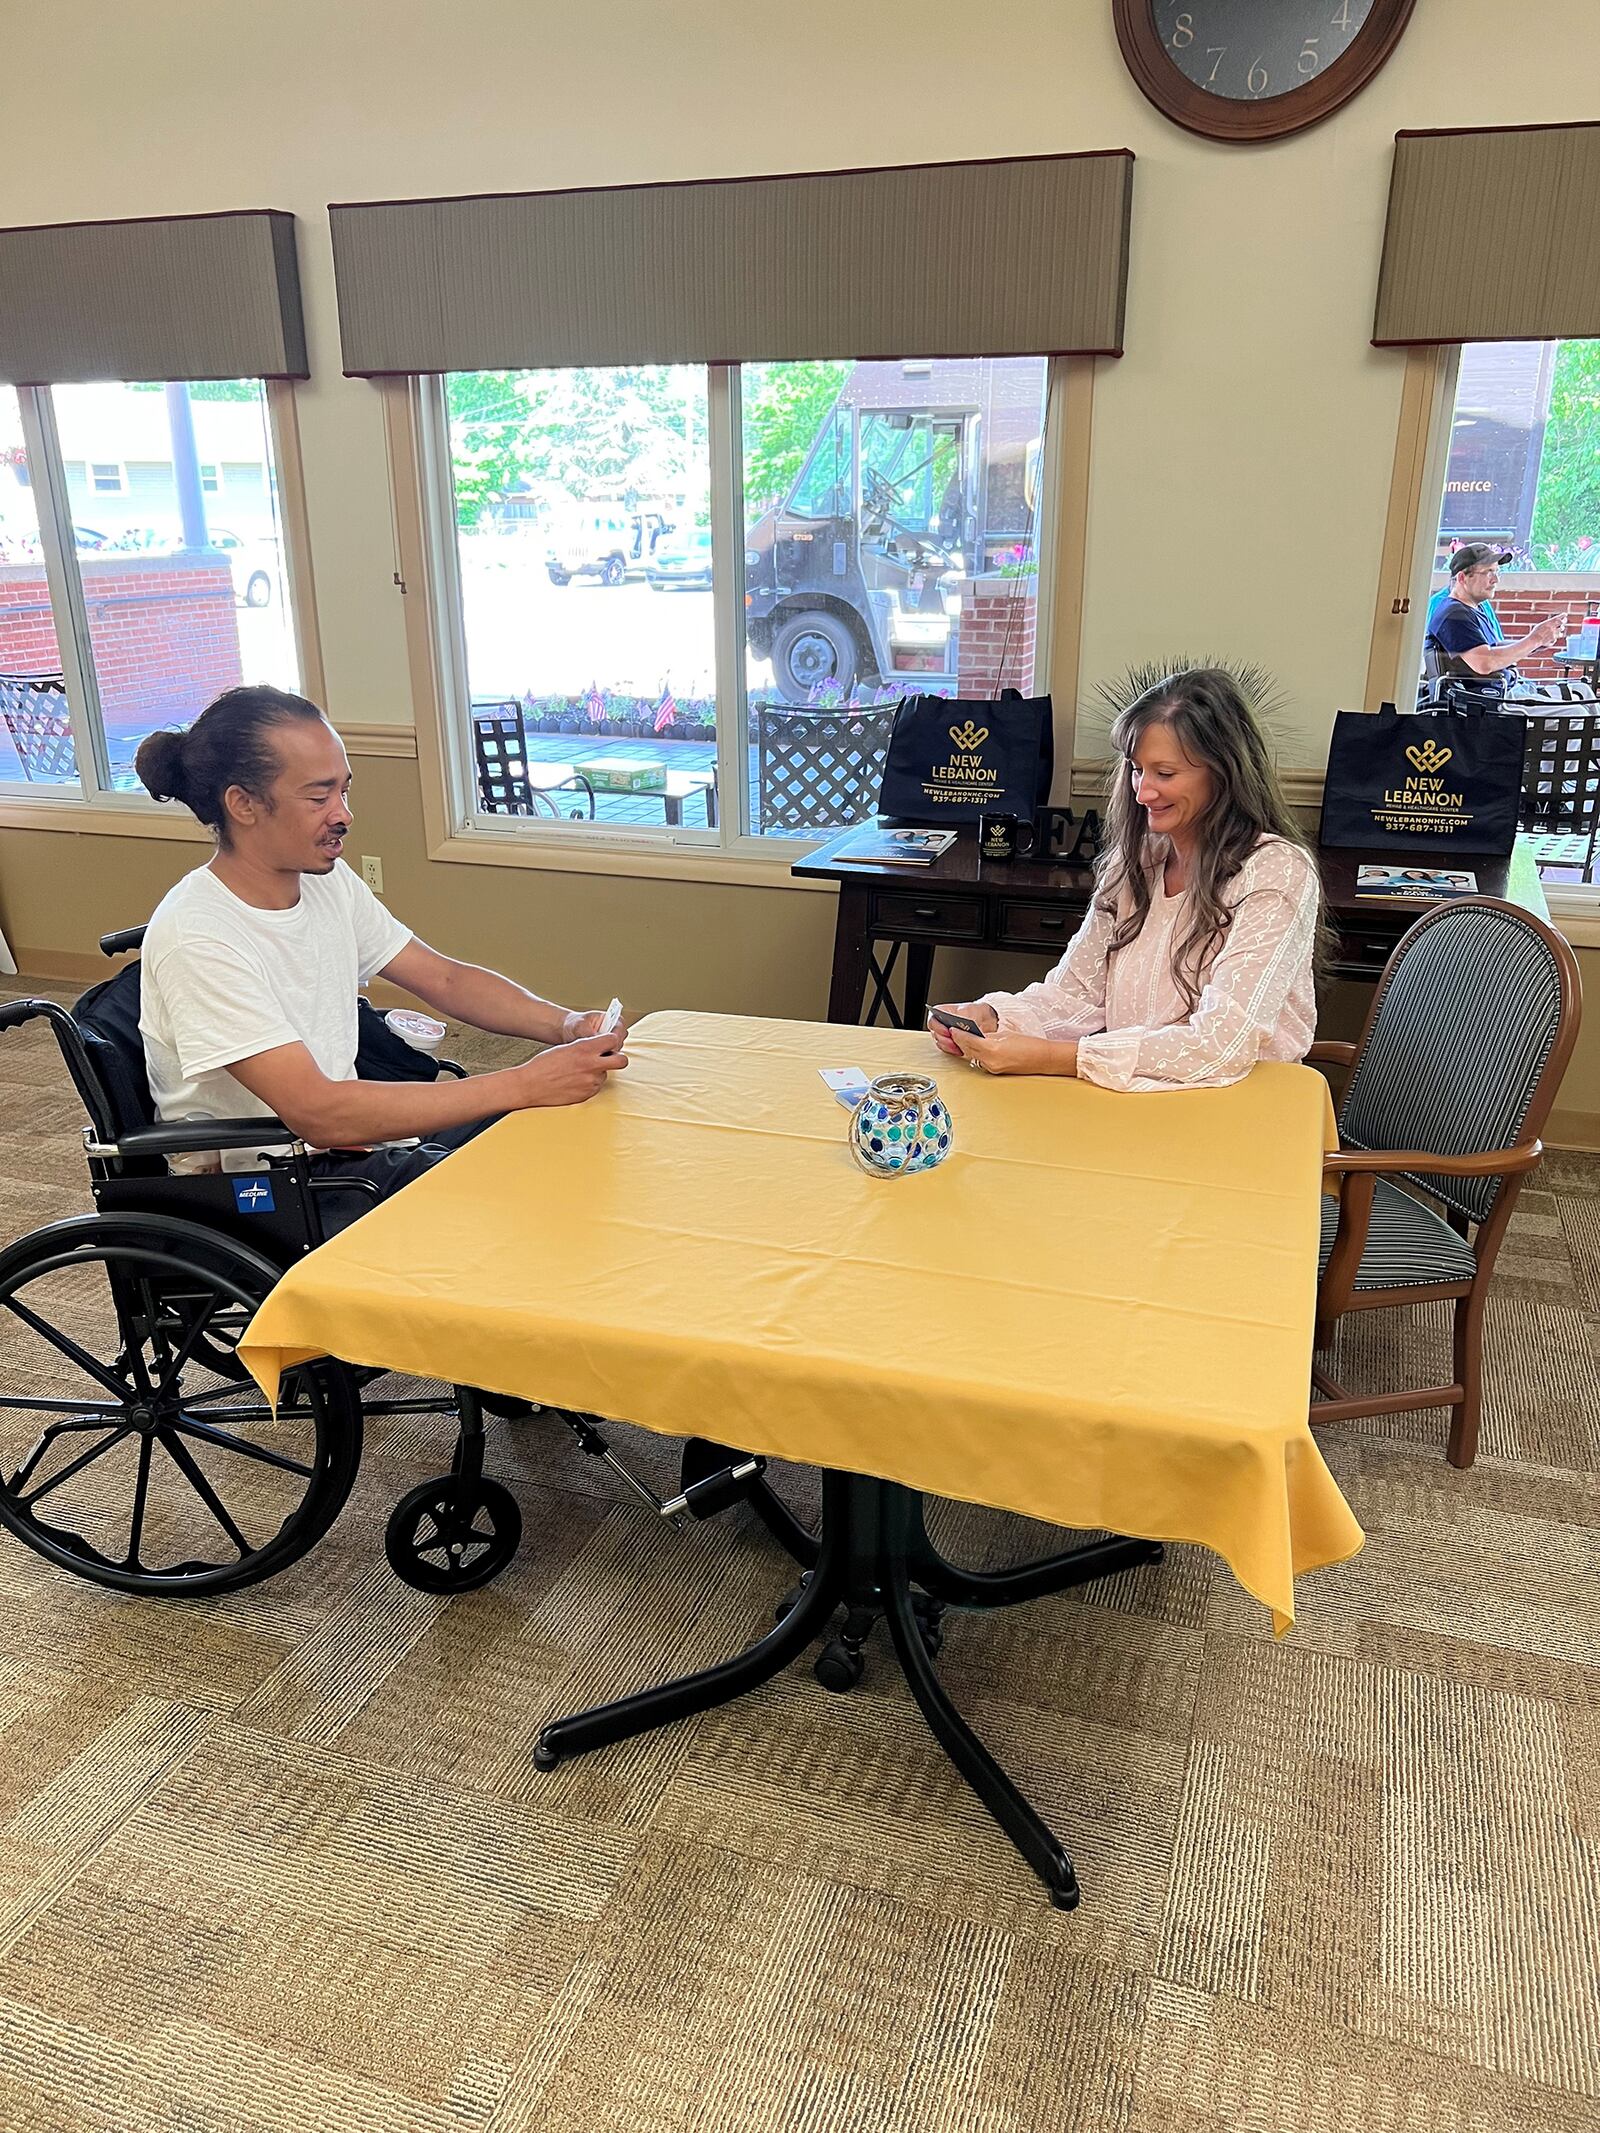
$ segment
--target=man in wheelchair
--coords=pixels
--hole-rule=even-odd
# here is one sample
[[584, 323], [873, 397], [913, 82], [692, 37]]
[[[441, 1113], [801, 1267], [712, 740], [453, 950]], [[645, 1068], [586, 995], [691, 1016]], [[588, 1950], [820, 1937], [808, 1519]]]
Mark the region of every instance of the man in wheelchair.
[[[95, 1211], [52, 1222], [0, 1249], [0, 1523], [59, 1568], [122, 1591], [199, 1597], [249, 1585], [294, 1563], [328, 1531], [356, 1480], [365, 1422], [446, 1413], [459, 1422], [451, 1471], [407, 1490], [388, 1519], [384, 1549], [398, 1576], [426, 1591], [466, 1592], [494, 1577], [515, 1555], [522, 1522], [514, 1496], [483, 1473], [484, 1412], [530, 1412], [469, 1388], [380, 1399], [368, 1389], [379, 1374], [327, 1358], [294, 1369], [270, 1410], [234, 1355], [239, 1337], [288, 1264], [507, 1111], [585, 1101], [625, 1064], [624, 1027], [602, 1034], [598, 1016], [553, 1005], [498, 975], [439, 955], [414, 938], [340, 861], [350, 823], [348, 766], [340, 739], [312, 703], [271, 689], [245, 687], [219, 697], [188, 732], [151, 735], [136, 760], [148, 791], [185, 802], [217, 835], [214, 857], [171, 890], [147, 927], [101, 941], [109, 955], [143, 943], [144, 956], [66, 1008], [43, 998], [0, 1003], [0, 1033], [46, 1020], [89, 1117], [85, 1139]], [[401, 1045], [357, 996], [357, 985], [380, 973], [453, 1018], [549, 1047], [527, 1064], [466, 1080]], [[665, 1504], [623, 1468], [590, 1417], [553, 1411], [638, 1494], [672, 1518], [707, 1515], [742, 1492], [761, 1464], [697, 1443], [685, 1455], [684, 1493]], [[392, 1051], [371, 1069], [412, 1078], [358, 1079], [375, 1037]]]
[[[561, 1008], [496, 973], [442, 955], [416, 938], [341, 860], [351, 822], [349, 765], [340, 737], [310, 701], [271, 687], [225, 691], [187, 731], [154, 732], [136, 752], [137, 775], [154, 798], [185, 803], [217, 837], [214, 856], [171, 889], [150, 920], [143, 943], [140, 1026], [153, 1105], [161, 1121], [274, 1116], [312, 1148], [318, 1173], [366, 1180], [387, 1195], [507, 1111], [587, 1101], [625, 1061], [626, 1025], [602, 1035], [600, 1015]], [[388, 1082], [357, 1079], [357, 990], [377, 975], [405, 989], [440, 1014], [496, 1034], [525, 1038], [549, 1048], [522, 1065], [466, 1079]], [[252, 1169], [256, 1150], [173, 1156], [174, 1167]]]

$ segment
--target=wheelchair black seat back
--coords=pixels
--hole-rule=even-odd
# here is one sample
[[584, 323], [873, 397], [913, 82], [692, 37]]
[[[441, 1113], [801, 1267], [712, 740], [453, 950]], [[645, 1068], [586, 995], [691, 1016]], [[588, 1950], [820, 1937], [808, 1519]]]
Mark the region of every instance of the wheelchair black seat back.
[[[406, 1491], [387, 1522], [384, 1550], [397, 1576], [421, 1590], [455, 1594], [488, 1583], [516, 1554], [522, 1518], [512, 1493], [484, 1474], [484, 1395], [458, 1386], [447, 1396], [375, 1399], [366, 1389], [378, 1375], [324, 1359], [287, 1373], [274, 1415], [236, 1357], [236, 1343], [286, 1268], [325, 1240], [325, 1211], [346, 1214], [360, 1180], [317, 1178], [307, 1150], [278, 1119], [157, 1121], [139, 1031], [139, 968], [132, 963], [82, 995], [71, 1011], [41, 998], [0, 1003], [0, 1032], [46, 1020], [89, 1120], [83, 1135], [95, 1212], [55, 1221], [0, 1250], [0, 1524], [56, 1566], [102, 1585], [147, 1595], [213, 1595], [263, 1580], [303, 1556], [330, 1528], [355, 1484], [366, 1416], [445, 1415], [458, 1424], [451, 1471]], [[665, 1504], [619, 1463], [591, 1417], [550, 1410], [637, 1495], [675, 1521], [710, 1515], [747, 1491], [762, 1466], [694, 1439], [685, 1455], [682, 1493]], [[427, 1079], [462, 1068], [412, 1051], [365, 1001], [359, 1002], [357, 1073], [368, 1080]], [[236, 1173], [173, 1173], [168, 1156], [266, 1147], [269, 1167]], [[101, 940], [110, 956], [140, 945], [142, 927]]]

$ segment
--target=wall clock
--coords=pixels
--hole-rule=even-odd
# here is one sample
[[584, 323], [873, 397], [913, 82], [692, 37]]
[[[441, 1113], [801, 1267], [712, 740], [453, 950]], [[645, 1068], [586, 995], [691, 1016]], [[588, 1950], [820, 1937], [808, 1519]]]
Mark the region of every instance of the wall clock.
[[1407, 23], [1416, 0], [1113, 0], [1115, 25], [1125, 62], [1142, 92], [1167, 115], [1190, 130], [1224, 141], [1255, 141], [1278, 138], [1314, 124], [1354, 96], [1388, 59]]

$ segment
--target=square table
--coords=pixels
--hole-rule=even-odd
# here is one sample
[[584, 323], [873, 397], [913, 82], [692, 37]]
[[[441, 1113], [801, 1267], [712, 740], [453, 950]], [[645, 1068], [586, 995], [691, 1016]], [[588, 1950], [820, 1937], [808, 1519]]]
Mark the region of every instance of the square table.
[[[739, 1448], [754, 1505], [811, 1571], [791, 1612], [749, 1652], [694, 1676], [547, 1726], [538, 1745], [541, 1766], [729, 1699], [769, 1678], [823, 1631], [842, 1601], [850, 1627], [883, 1611], [918, 1704], [951, 1757], [1063, 1906], [1078, 1897], [1071, 1861], [944, 1696], [927, 1651], [930, 1609], [1008, 1604], [1156, 1557], [1167, 1539], [1212, 1547], [1287, 1628], [1296, 1574], [1352, 1555], [1363, 1537], [1314, 1445], [1308, 1419], [1322, 1157], [1332, 1121], [1324, 1082], [1306, 1067], [1263, 1065], [1233, 1088], [1129, 1096], [1071, 1080], [995, 1078], [955, 1068], [923, 1034], [670, 1012], [647, 1016], [629, 1037], [630, 1067], [587, 1105], [510, 1116], [286, 1273], [253, 1321], [238, 1352], [271, 1397], [283, 1370], [322, 1353], [630, 1421], [678, 1437], [713, 1432]], [[823, 1065], [936, 1072], [953, 1116], [954, 1151], [935, 1171], [879, 1181], [856, 1168], [845, 1143], [849, 1119], [818, 1078]], [[921, 1522], [921, 1491], [1116, 1535], [1008, 1573], [967, 1572], [937, 1556]], [[821, 1541], [788, 1521], [759, 1476], [768, 1456], [824, 1469]]]

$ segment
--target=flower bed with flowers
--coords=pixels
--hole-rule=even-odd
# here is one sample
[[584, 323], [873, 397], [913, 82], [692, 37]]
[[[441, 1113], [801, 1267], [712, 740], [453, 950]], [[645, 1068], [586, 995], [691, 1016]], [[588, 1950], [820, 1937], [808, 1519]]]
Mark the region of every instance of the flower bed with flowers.
[[657, 699], [592, 690], [580, 695], [526, 693], [520, 701], [526, 730], [531, 734], [574, 734], [597, 738], [713, 741], [716, 734], [715, 701], [709, 697], [676, 699], [665, 689]]
[[[531, 734], [564, 734], [603, 738], [706, 742], [716, 738], [716, 704], [711, 696], [676, 698], [667, 688], [654, 698], [594, 689], [581, 694], [525, 692], [520, 701], [526, 731]], [[821, 710], [895, 703], [911, 685], [926, 686], [923, 676], [916, 676], [845, 692], [831, 679], [812, 688], [797, 708]], [[787, 701], [772, 689], [751, 690], [751, 707]]]

